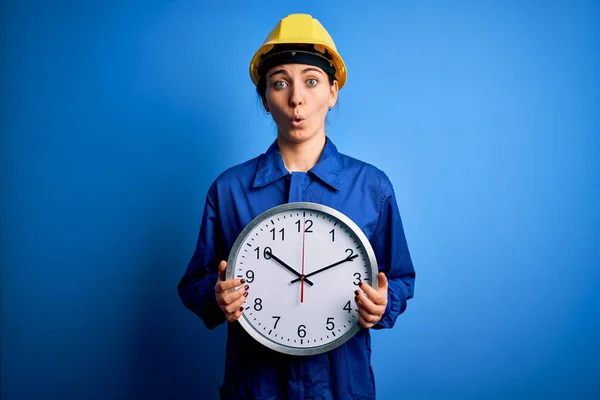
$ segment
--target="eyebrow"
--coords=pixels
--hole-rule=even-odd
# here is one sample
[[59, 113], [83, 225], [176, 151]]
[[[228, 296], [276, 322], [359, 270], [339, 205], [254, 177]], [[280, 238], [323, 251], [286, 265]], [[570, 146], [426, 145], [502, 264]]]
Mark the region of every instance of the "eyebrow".
[[[322, 71], [316, 68], [312, 67], [309, 67], [302, 70], [302, 74], [312, 71], [320, 73], [324, 73]], [[277, 74], [282, 73], [288, 74], [287, 70], [285, 69], [279, 69], [269, 74], [269, 78], [270, 78]]]
[[269, 73], [269, 78], [272, 77], [277, 74], [282, 73], [286, 73], [287, 75], [287, 71], [284, 69], [280, 69], [275, 71], [270, 74]]
[[313, 67], [309, 67], [305, 69], [301, 72], [303, 73], [307, 73], [306, 72], [312, 71], [320, 73], [323, 73], [323, 71], [319, 69]]

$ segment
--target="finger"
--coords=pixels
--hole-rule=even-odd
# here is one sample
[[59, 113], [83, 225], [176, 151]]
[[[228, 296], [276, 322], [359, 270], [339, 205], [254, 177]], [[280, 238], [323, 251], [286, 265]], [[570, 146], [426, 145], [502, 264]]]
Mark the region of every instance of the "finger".
[[228, 314], [227, 319], [230, 322], [234, 322], [238, 320], [241, 316], [243, 312], [243, 307], [239, 307], [235, 312], [235, 313]]
[[235, 295], [235, 297], [231, 297], [227, 299], [224, 299], [224, 308], [227, 313], [232, 313], [236, 311], [247, 299], [248, 293], [247, 289], [241, 289], [233, 293], [228, 294], [228, 296]]
[[374, 325], [376, 323], [380, 320], [380, 316], [372, 314], [366, 311], [366, 310], [359, 307], [358, 309], [359, 315], [359, 320], [361, 319], [367, 323]]
[[373, 301], [377, 303], [379, 302], [379, 298], [380, 296], [377, 290], [372, 287], [369, 285], [361, 281], [359, 284], [359, 288], [364, 291], [369, 298]]
[[381, 308], [381, 306], [374, 303], [372, 300], [365, 296], [365, 294], [360, 292], [361, 291], [356, 290], [355, 293], [355, 297], [357, 301], [359, 308], [361, 307], [371, 314], [378, 314], [378, 313]]
[[[248, 298], [248, 292], [246, 292], [238, 301], [236, 305], [236, 313], [239, 309], [239, 311], [243, 311], [245, 307], [244, 304], [247, 302]], [[239, 307], [237, 307], [238, 305], [239, 303]]]
[[388, 281], [386, 275], [382, 272], [381, 271], [378, 275], [378, 280], [379, 282], [378, 287], [378, 291], [380, 292], [389, 290], [388, 289]]
[[226, 272], [227, 262], [225, 261], [221, 261], [218, 267], [218, 280], [221, 281], [225, 281], [226, 279]]
[[217, 293], [217, 298], [220, 305], [226, 306], [232, 304], [240, 298], [240, 297], [245, 295], [248, 291], [249, 286], [245, 285], [237, 290], [231, 290]]
[[367, 322], [363, 317], [359, 315], [359, 322], [360, 324], [363, 328], [367, 329], [371, 328], [375, 324]]
[[381, 288], [376, 290], [373, 287], [361, 282], [359, 286], [368, 296], [369, 300], [370, 298], [373, 303], [380, 305], [387, 305], [387, 282], [385, 289]]
[[245, 283], [245, 279], [231, 279], [225, 281], [217, 282], [216, 286], [215, 287], [215, 291], [218, 293], [225, 292], [231, 289], [241, 285]]

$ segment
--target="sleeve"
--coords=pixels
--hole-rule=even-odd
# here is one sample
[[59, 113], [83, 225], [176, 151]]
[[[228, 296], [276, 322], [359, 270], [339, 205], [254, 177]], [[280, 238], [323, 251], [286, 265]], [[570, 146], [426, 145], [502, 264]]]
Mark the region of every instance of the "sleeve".
[[216, 301], [214, 288], [217, 281], [218, 265], [221, 260], [218, 259], [219, 250], [221, 246], [219, 242], [220, 237], [218, 211], [212, 194], [216, 192], [214, 183], [207, 195], [196, 248], [184, 274], [177, 287], [178, 294], [184, 305], [202, 319], [208, 329], [213, 329], [225, 321], [225, 316], [219, 307]]
[[388, 187], [383, 194], [377, 224], [372, 236], [371, 242], [378, 264], [379, 271], [384, 272], [388, 280], [388, 302], [383, 317], [372, 329], [388, 329], [393, 327], [398, 316], [404, 312], [407, 306], [407, 301], [412, 298], [414, 294], [415, 272], [406, 239], [393, 188], [388, 180]]

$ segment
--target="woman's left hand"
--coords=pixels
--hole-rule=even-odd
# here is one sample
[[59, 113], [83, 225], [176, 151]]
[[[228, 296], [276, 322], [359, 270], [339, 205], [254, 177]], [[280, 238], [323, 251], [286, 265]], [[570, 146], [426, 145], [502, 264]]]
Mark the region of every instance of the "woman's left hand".
[[358, 307], [360, 325], [364, 328], [371, 328], [381, 319], [386, 309], [388, 298], [388, 282], [384, 273], [380, 272], [378, 275], [378, 280], [379, 282], [377, 290], [362, 281], [359, 286], [364, 292], [355, 289], [355, 301]]

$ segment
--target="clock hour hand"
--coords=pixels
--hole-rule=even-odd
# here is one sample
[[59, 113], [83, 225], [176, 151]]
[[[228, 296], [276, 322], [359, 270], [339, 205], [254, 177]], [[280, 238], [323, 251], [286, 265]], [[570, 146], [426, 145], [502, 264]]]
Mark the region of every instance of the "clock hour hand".
[[294, 281], [295, 282], [299, 281], [303, 279], [308, 285], [312, 286], [314, 284], [309, 280], [304, 278], [306, 277], [302, 275], [292, 268], [287, 264], [273, 254], [272, 251], [267, 251], [266, 254], [267, 254], [278, 263], [299, 278]]
[[[358, 254], [355, 255], [347, 257], [344, 259], [327, 266], [320, 269], [309, 274], [305, 275], [305, 282], [308, 282], [307, 278], [329, 269], [346, 262], [353, 261], [357, 256], [358, 258]], [[300, 278], [291, 281], [291, 283], [294, 283], [300, 280]]]

